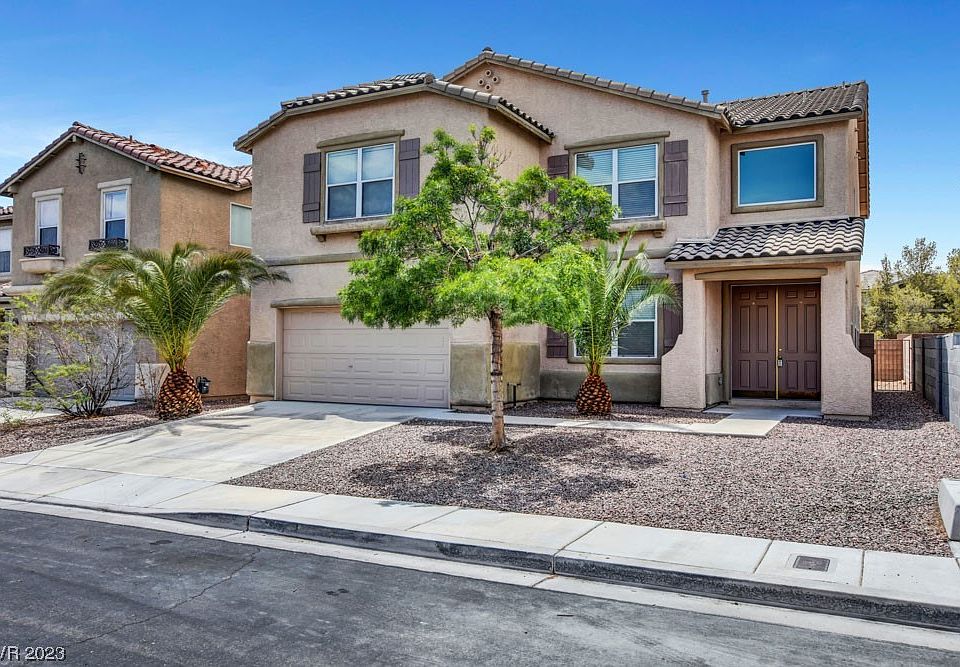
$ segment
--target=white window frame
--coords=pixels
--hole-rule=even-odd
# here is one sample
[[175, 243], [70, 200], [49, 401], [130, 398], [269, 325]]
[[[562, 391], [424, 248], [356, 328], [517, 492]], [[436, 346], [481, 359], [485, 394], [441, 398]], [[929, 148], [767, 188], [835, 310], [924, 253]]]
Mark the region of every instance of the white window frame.
[[[323, 174], [324, 194], [324, 220], [330, 222], [340, 222], [370, 217], [385, 217], [393, 214], [395, 205], [396, 196], [397, 158], [398, 149], [396, 143], [386, 143], [329, 151], [324, 154], [324, 170]], [[364, 183], [380, 182], [390, 180], [391, 186], [390, 212], [374, 216], [363, 216], [362, 211], [362, 195]], [[382, 148], [391, 146], [393, 153], [393, 163], [391, 175], [389, 179], [384, 178], [362, 179], [362, 151], [366, 149]], [[329, 188], [346, 186], [352, 184], [356, 185], [355, 216], [333, 218], [329, 218]], [[348, 181], [331, 185], [326, 181], [329, 173], [329, 159], [331, 155], [345, 154], [343, 153], [355, 152], [357, 163], [355, 181]]]
[[611, 352], [611, 358], [624, 359], [654, 359], [659, 358], [659, 330], [660, 304], [659, 301], [654, 304], [652, 318], [635, 316], [631, 318], [630, 324], [638, 322], [653, 322], [653, 355], [619, 355], [618, 344], [618, 337], [614, 337]]
[[[229, 244], [238, 247], [252, 249], [252, 206], [236, 202], [230, 202], [230, 218], [229, 225], [230, 223], [229, 231], [230, 237]], [[234, 242], [233, 235], [233, 211], [234, 207], [244, 208], [251, 211], [251, 245], [245, 245]]]
[[9, 245], [5, 249], [1, 243], [0, 246], [0, 253], [7, 252], [10, 256], [10, 269], [4, 272], [0, 272], [0, 275], [9, 275], [12, 271], [12, 261], [13, 257], [12, 252], [12, 225], [9, 225], [0, 227], [0, 236], [5, 234], [9, 236]]
[[[633, 219], [651, 219], [658, 218], [660, 214], [660, 191], [659, 187], [660, 167], [660, 143], [655, 142], [612, 148], [600, 148], [578, 151], [573, 155], [574, 175], [576, 175], [577, 165], [577, 157], [582, 154], [596, 153], [610, 151], [612, 164], [612, 183], [599, 183], [591, 184], [597, 187], [610, 186], [614, 205], [619, 207], [619, 189], [617, 185], [653, 181], [655, 190], [654, 202], [655, 206], [653, 214], [642, 216], [622, 216], [622, 212], [616, 219], [622, 220]], [[618, 181], [618, 152], [623, 149], [643, 148], [641, 147], [653, 146], [655, 151], [655, 171], [653, 179], [637, 179]]]
[[58, 202], [57, 211], [57, 221], [55, 227], [57, 231], [57, 243], [54, 245], [62, 246], [62, 194], [35, 196], [35, 245], [41, 245], [40, 234], [40, 206], [42, 202], [55, 200]]
[[[107, 193], [124, 191], [126, 204], [124, 235], [122, 238], [130, 240], [130, 228], [131, 190], [130, 185], [120, 185], [122, 186], [104, 187], [101, 188], [100, 203], [101, 201], [100, 224], [100, 239], [106, 239], [106, 227], [108, 221], [105, 216], [106, 212], [105, 202]], [[110, 220], [118, 220], [118, 217]]]
[[[787, 143], [770, 146], [740, 149], [737, 150], [737, 208], [747, 208], [757, 206], [766, 206], [784, 204], [818, 202], [818, 149], [816, 141], [804, 141], [795, 143]], [[759, 202], [753, 202], [745, 204], [741, 202], [741, 193], [742, 171], [740, 161], [743, 154], [752, 152], [793, 147], [806, 145], [813, 145], [813, 169], [812, 173], [813, 183], [813, 198], [782, 200], [774, 200]]]

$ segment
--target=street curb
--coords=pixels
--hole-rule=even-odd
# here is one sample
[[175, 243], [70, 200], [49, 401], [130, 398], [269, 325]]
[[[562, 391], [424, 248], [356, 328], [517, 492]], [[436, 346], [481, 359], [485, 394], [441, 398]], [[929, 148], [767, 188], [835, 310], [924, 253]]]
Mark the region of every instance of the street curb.
[[[136, 512], [113, 507], [101, 511], [262, 534], [270, 534], [351, 547], [567, 577], [716, 598], [732, 601], [921, 627], [960, 633], [960, 606], [847, 591], [820, 586], [802, 586], [789, 583], [735, 577], [718, 570], [714, 573], [702, 568], [688, 568], [644, 561], [630, 562], [579, 557], [563, 550], [544, 550], [440, 539], [434, 535], [417, 536], [371, 530], [358, 526], [316, 524], [227, 512], [160, 512], [146, 508]], [[46, 500], [36, 504], [93, 509], [89, 506]], [[37, 501], [21, 501], [29, 505]]]
[[[960, 607], [835, 590], [739, 578], [724, 575], [654, 566], [574, 557], [559, 551], [510, 548], [437, 539], [433, 536], [417, 537], [347, 527], [312, 524], [262, 517], [245, 517], [245, 530], [348, 546], [475, 564], [498, 567], [718, 598], [726, 600], [909, 625], [960, 633]], [[236, 522], [227, 521], [228, 515], [217, 513], [153, 513], [154, 517], [218, 527], [237, 527]]]

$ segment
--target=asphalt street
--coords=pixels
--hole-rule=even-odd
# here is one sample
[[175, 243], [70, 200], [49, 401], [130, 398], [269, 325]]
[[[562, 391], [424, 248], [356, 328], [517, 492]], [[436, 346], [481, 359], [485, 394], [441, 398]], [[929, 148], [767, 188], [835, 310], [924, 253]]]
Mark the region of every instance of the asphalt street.
[[960, 654], [734, 618], [648, 606], [233, 543], [124, 526], [11, 511], [0, 511], [0, 664], [23, 662], [25, 647], [62, 647], [65, 664], [116, 665], [191, 664], [427, 665], [472, 664], [512, 665], [615, 664], [806, 665], [959, 664]]

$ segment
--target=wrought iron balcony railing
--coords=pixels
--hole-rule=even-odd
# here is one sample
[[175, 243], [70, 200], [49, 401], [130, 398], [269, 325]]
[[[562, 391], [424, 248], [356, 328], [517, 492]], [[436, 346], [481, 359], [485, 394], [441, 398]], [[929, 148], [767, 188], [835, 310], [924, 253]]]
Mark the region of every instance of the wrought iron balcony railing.
[[105, 239], [90, 239], [88, 247], [89, 251], [95, 252], [107, 249], [114, 249], [125, 250], [129, 248], [129, 243], [128, 239], [122, 238], [109, 238]]
[[60, 256], [60, 245], [48, 244], [43, 244], [41, 245], [36, 245], [24, 246], [23, 253], [25, 258], [58, 257]]

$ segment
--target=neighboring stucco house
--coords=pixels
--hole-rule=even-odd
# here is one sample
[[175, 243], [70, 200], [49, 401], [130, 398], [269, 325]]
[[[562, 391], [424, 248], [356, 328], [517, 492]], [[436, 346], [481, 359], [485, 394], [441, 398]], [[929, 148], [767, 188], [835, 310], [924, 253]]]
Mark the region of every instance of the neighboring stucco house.
[[[177, 242], [194, 242], [219, 251], [250, 246], [251, 168], [227, 166], [74, 122], [72, 126], [0, 185], [0, 194], [13, 198], [11, 231], [6, 232], [0, 216], [0, 281], [7, 283], [2, 300], [39, 289], [46, 275], [74, 266], [90, 254], [104, 248], [142, 247], [169, 250]], [[210, 395], [244, 395], [249, 314], [248, 298], [234, 300], [214, 318], [199, 340], [187, 368], [190, 373], [211, 379]], [[18, 373], [11, 367], [12, 389], [17, 389]], [[133, 398], [132, 386], [117, 398]]]
[[[425, 73], [409, 74], [291, 100], [236, 142], [237, 149], [251, 153], [258, 177], [253, 196], [254, 251], [288, 272], [291, 283], [257, 286], [252, 297], [248, 392], [255, 400], [271, 398], [425, 405], [481, 405], [488, 400], [488, 332], [484, 323], [394, 331], [368, 329], [341, 319], [336, 295], [349, 279], [348, 262], [358, 257], [357, 238], [360, 232], [385, 226], [396, 196], [416, 194], [432, 162], [421, 150], [438, 126], [465, 140], [469, 124], [493, 126], [506, 159], [501, 173], [508, 178], [537, 163], [554, 176], [578, 175], [609, 191], [623, 213], [614, 228], [638, 230], [632, 246], [645, 242], [653, 272], [668, 276], [682, 289], [682, 312], [654, 307], [640, 313], [618, 340], [605, 374], [616, 400], [656, 402], [671, 407], [699, 408], [738, 397], [818, 399], [825, 414], [860, 417], [871, 414], [870, 362], [855, 347], [860, 319], [859, 266], [868, 207], [867, 84], [862, 82], [721, 103], [690, 100], [486, 50], [440, 79]], [[539, 325], [507, 331], [505, 379], [509, 398], [573, 399], [585, 372], [570, 342]]]

